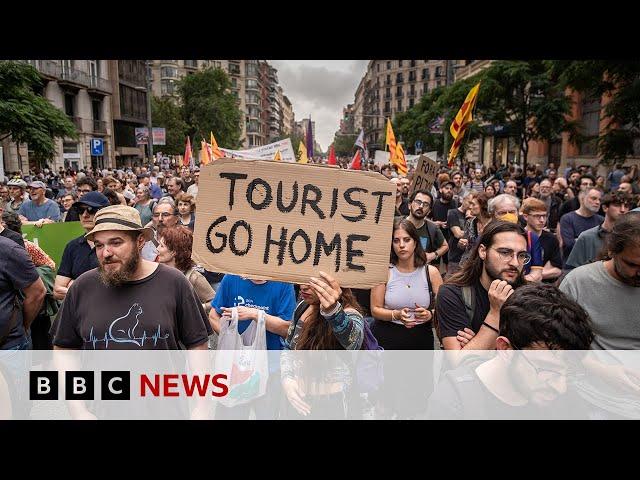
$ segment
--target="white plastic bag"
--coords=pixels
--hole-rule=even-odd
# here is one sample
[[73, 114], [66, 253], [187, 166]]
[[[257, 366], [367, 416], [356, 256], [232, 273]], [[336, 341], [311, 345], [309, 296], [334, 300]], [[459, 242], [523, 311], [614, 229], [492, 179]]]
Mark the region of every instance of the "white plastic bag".
[[217, 346], [216, 363], [216, 371], [227, 375], [229, 390], [228, 394], [219, 400], [222, 405], [229, 407], [248, 403], [265, 394], [269, 372], [266, 340], [265, 311], [259, 310], [258, 321], [252, 321], [250, 325], [241, 335], [238, 331], [238, 315], [237, 308], [233, 307], [230, 321], [222, 320]]

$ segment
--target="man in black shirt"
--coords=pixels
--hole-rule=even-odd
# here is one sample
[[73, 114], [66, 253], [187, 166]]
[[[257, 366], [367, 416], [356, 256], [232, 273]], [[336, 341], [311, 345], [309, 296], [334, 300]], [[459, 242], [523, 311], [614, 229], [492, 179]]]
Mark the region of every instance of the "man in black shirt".
[[[56, 277], [54, 287], [54, 297], [59, 300], [64, 300], [67, 292], [73, 281], [85, 272], [97, 267], [98, 263], [93, 243], [89, 241], [83, 235], [71, 241], [66, 245]], [[91, 231], [94, 227], [94, 216], [101, 209], [109, 205], [108, 198], [98, 192], [91, 191], [83, 195], [82, 199], [74, 203], [69, 211], [69, 215], [72, 211], [80, 220], [85, 232]], [[85, 188], [84, 184], [80, 188]]]
[[[450, 236], [450, 228], [447, 223], [449, 209], [450, 210], [458, 208], [458, 202], [453, 199], [453, 190], [455, 187], [455, 183], [451, 181], [444, 181], [439, 188], [439, 198], [435, 199], [432, 209], [432, 219], [436, 225], [440, 228], [444, 236], [445, 241], [449, 242]], [[445, 266], [448, 264], [448, 256], [446, 251], [442, 258]]]
[[460, 271], [447, 280], [440, 288], [437, 296], [436, 311], [436, 330], [445, 350], [453, 350], [465, 349], [472, 350], [494, 349], [499, 327], [499, 312], [503, 303], [523, 281], [523, 267], [532, 259], [528, 252], [526, 234], [520, 225], [514, 223], [494, 220], [485, 227], [479, 243]]

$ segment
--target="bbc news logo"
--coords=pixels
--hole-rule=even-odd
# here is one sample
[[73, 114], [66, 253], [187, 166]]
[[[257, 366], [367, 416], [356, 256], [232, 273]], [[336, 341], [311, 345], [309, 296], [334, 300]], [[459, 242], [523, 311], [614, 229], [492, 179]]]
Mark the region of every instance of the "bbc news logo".
[[[228, 395], [227, 375], [221, 374], [214, 375], [158, 374], [153, 375], [139, 374], [137, 397], [182, 397], [205, 396], [222, 397]], [[101, 371], [100, 376], [100, 400], [131, 400], [131, 375], [129, 371]], [[91, 371], [65, 371], [65, 400], [95, 400], [95, 373]], [[56, 371], [30, 371], [30, 400], [58, 400], [60, 374]]]

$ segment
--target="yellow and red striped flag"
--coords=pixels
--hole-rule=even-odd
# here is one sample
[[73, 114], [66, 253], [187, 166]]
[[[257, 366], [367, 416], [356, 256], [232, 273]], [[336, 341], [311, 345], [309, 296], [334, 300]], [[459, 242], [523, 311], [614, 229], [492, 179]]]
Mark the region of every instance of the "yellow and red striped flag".
[[451, 167], [458, 152], [466, 131], [471, 121], [473, 120], [472, 113], [476, 103], [478, 92], [480, 87], [480, 83], [478, 83], [470, 90], [464, 102], [453, 121], [450, 127], [450, 132], [454, 140], [454, 141], [449, 152], [448, 161], [448, 166]]
[[392, 164], [397, 165], [397, 170], [399, 175], [406, 176], [408, 169], [406, 161], [405, 154], [403, 149], [402, 144], [398, 143], [396, 147], [395, 152], [395, 156], [393, 160], [392, 159]]
[[394, 133], [392, 127], [390, 119], [387, 120], [386, 135], [386, 145], [389, 147], [390, 157], [392, 163], [395, 156], [396, 145], [396, 141]]

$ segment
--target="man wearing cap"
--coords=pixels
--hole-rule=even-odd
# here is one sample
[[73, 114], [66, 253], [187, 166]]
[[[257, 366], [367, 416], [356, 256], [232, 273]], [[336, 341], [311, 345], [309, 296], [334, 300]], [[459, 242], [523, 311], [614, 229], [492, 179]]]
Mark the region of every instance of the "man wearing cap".
[[64, 302], [51, 329], [55, 349], [88, 349], [177, 350], [182, 344], [188, 349], [208, 349], [208, 336], [212, 333], [208, 319], [189, 281], [179, 270], [142, 259], [139, 252], [152, 235], [151, 229], [142, 226], [139, 213], [132, 207], [115, 205], [101, 209], [95, 216], [95, 226], [86, 236], [87, 240], [93, 241], [98, 260], [98, 267], [83, 274], [69, 288]]
[[21, 206], [25, 200], [25, 192], [27, 185], [25, 181], [21, 179], [14, 179], [9, 181], [7, 185], [9, 192], [9, 200], [5, 206], [5, 210], [11, 213], [18, 213]]
[[[441, 230], [448, 245], [451, 235], [449, 227], [447, 223], [448, 214], [449, 210], [457, 209], [459, 205], [457, 201], [453, 199], [455, 185], [454, 181], [446, 180], [439, 186], [439, 197], [435, 199], [432, 208], [432, 220]], [[442, 257], [446, 268], [448, 262], [447, 252], [445, 252]]]
[[40, 181], [34, 181], [29, 184], [31, 199], [24, 202], [20, 207], [18, 213], [23, 224], [33, 224], [39, 227], [46, 223], [53, 223], [60, 220], [60, 210], [58, 204], [54, 201], [45, 197], [46, 185]]
[[[71, 241], [66, 245], [56, 277], [54, 287], [54, 297], [59, 300], [64, 300], [69, 287], [81, 274], [97, 267], [98, 263], [93, 242], [87, 240], [83, 234], [81, 236]], [[94, 216], [101, 209], [110, 205], [107, 197], [98, 192], [91, 191], [87, 193], [79, 200], [73, 204], [70, 210], [75, 211], [85, 231], [89, 233], [94, 227]]]

